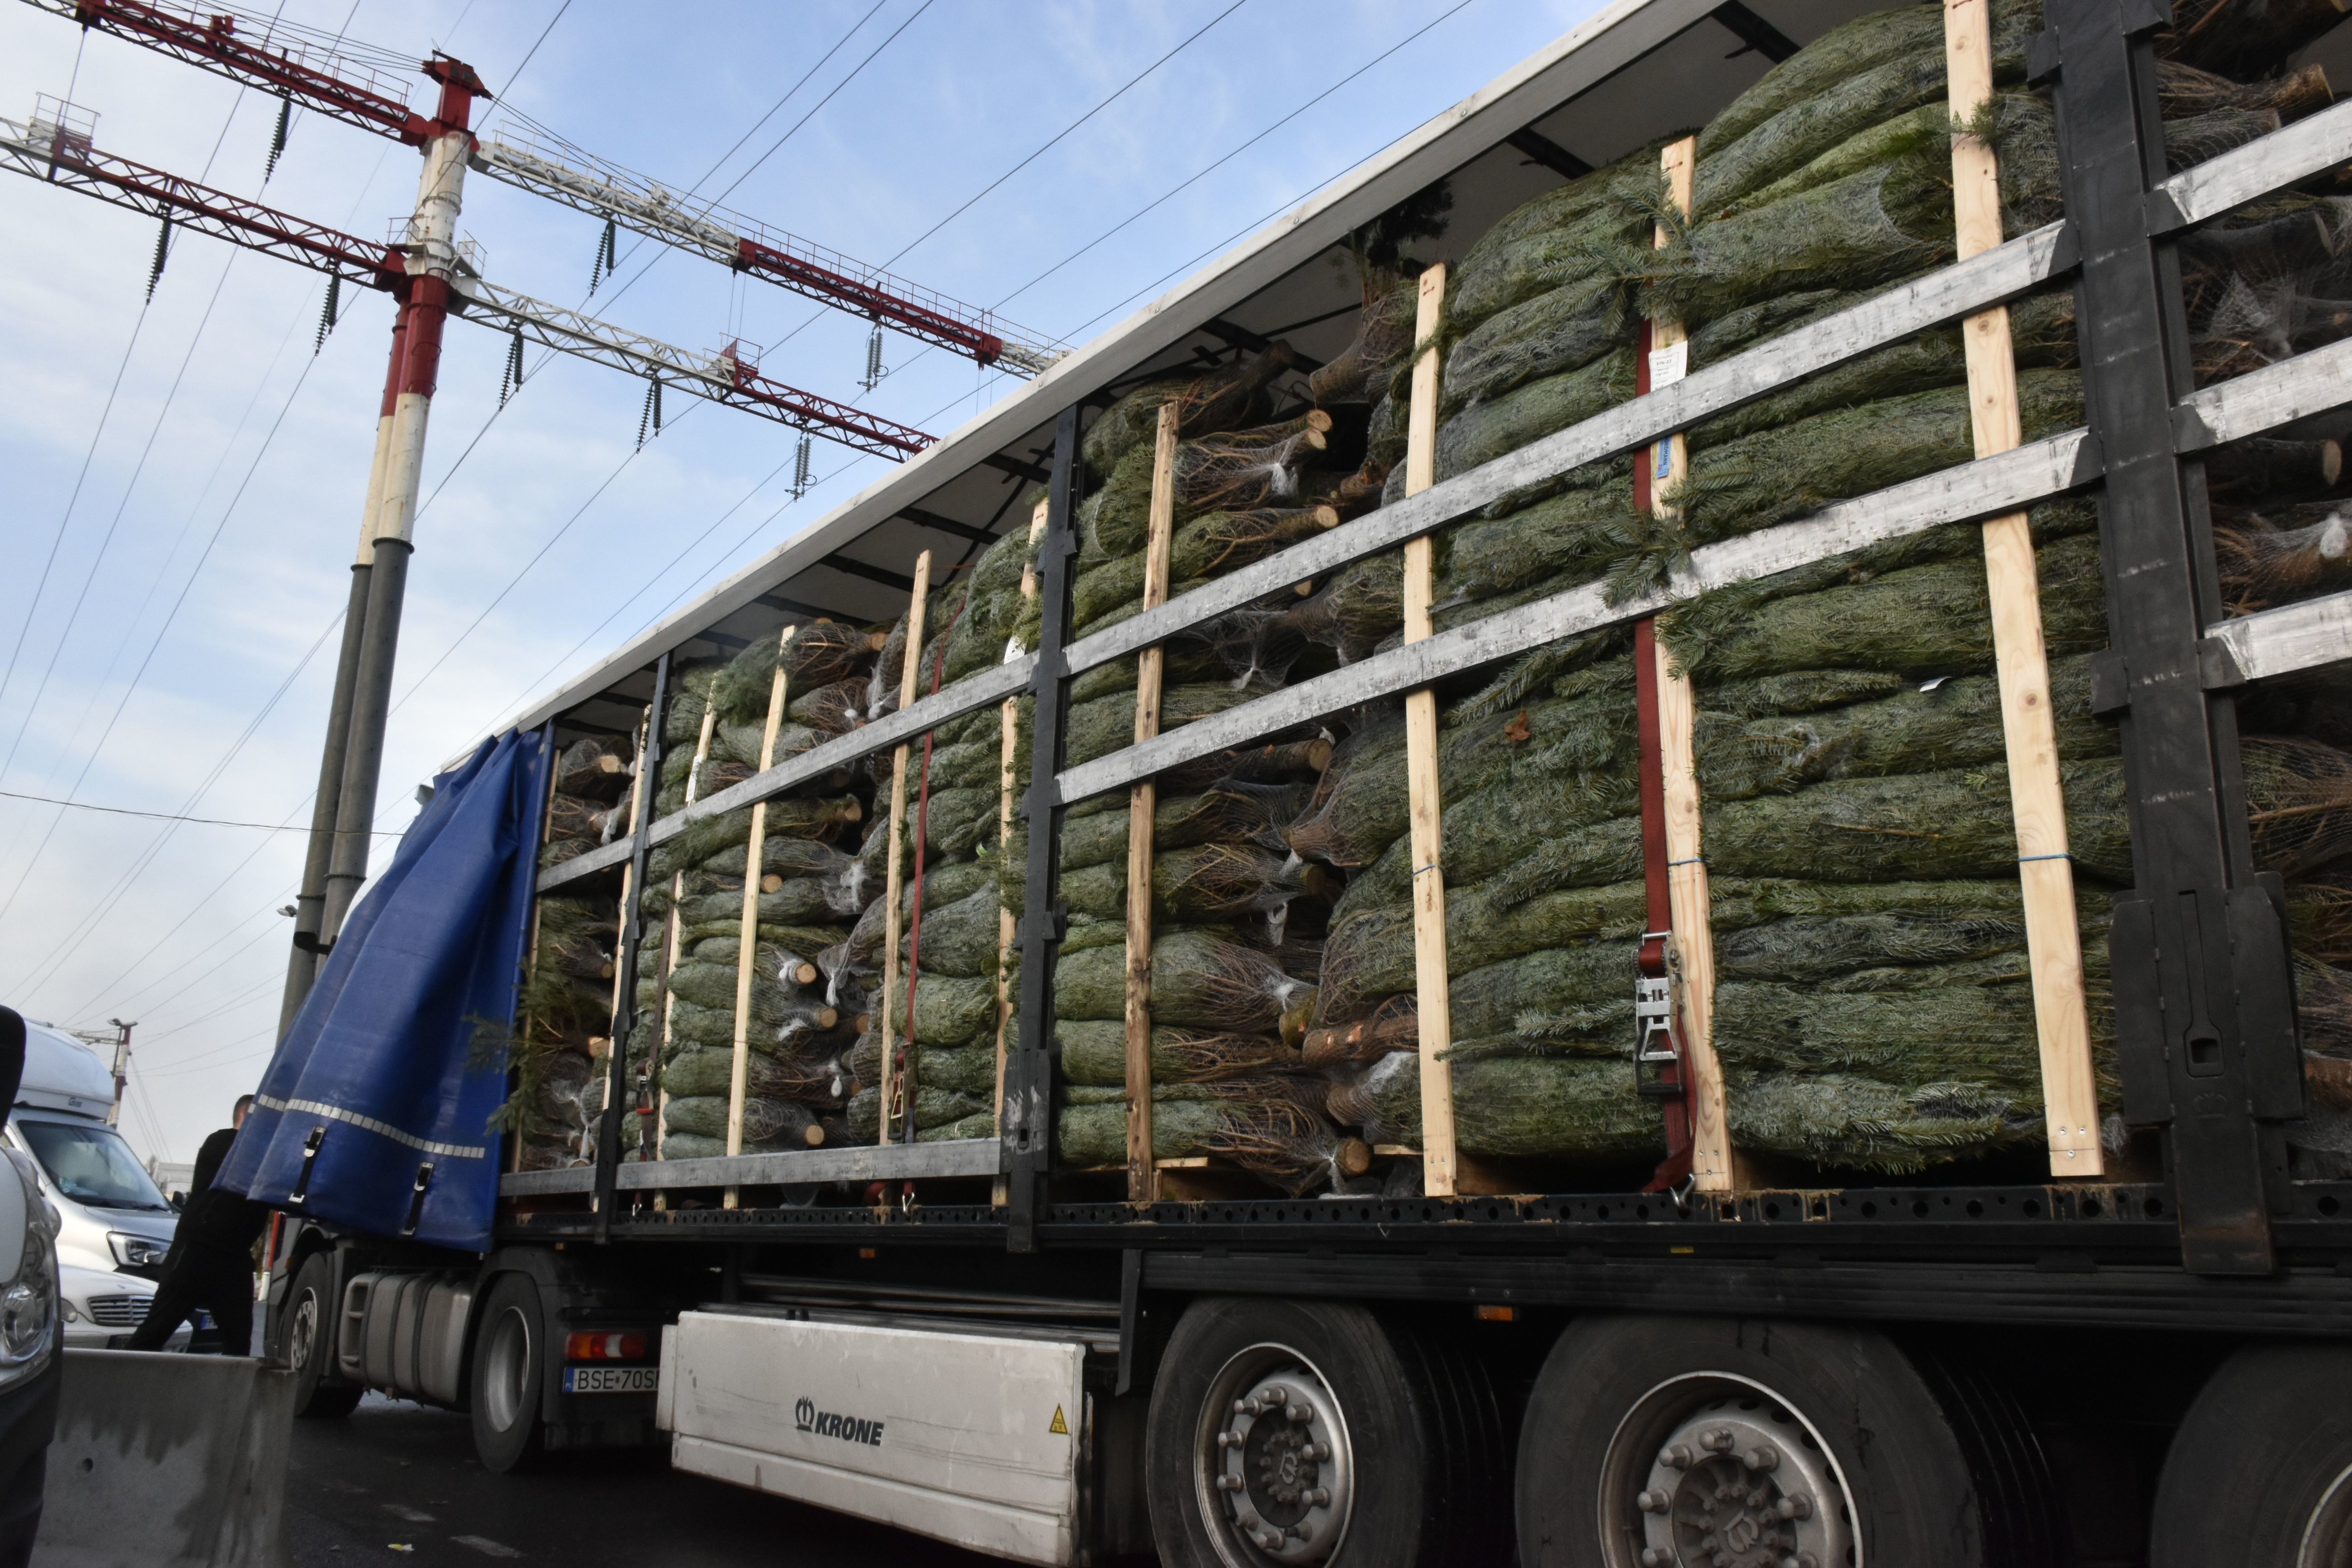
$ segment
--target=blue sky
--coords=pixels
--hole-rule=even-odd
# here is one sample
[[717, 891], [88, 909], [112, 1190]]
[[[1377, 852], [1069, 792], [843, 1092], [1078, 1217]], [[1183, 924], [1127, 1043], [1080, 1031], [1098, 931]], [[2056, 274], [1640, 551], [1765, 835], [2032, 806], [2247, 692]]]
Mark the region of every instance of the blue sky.
[[[13, 416], [0, 424], [0, 1000], [68, 1028], [138, 1021], [126, 1132], [139, 1152], [183, 1161], [257, 1077], [272, 1044], [301, 835], [64, 809], [24, 795], [242, 823], [304, 824], [382, 382], [390, 304], [348, 289], [338, 325], [314, 356], [324, 279], [198, 236], [176, 241], [152, 302], [142, 307], [157, 228], [141, 216], [20, 177], [0, 182], [0, 376]], [[1594, 0], [1218, 0], [1118, 4], [895, 0], [654, 8], [579, 0], [286, 0], [283, 16], [387, 50], [444, 49], [471, 63], [513, 109], [598, 154], [1000, 314], [1045, 336], [1079, 343], [1277, 213], [1597, 11]], [[412, 787], [539, 691], [870, 483], [880, 461], [818, 443], [815, 488], [793, 500], [791, 431], [672, 395], [662, 437], [636, 449], [644, 385], [608, 368], [531, 353], [525, 388], [499, 407], [505, 337], [453, 321], [434, 407], [378, 827], [394, 832], [413, 816]], [[498, 283], [696, 350], [743, 339], [773, 377], [941, 435], [1009, 390], [1006, 379], [894, 336], [880, 387], [863, 393], [866, 324], [622, 234], [619, 277], [588, 295], [596, 221], [475, 175], [462, 221]], [[284, 158], [263, 186], [275, 101], [22, 4], [0, 9], [0, 116], [21, 120], [43, 92], [95, 110], [99, 148], [373, 239], [414, 205], [417, 154], [352, 127], [297, 113]]]

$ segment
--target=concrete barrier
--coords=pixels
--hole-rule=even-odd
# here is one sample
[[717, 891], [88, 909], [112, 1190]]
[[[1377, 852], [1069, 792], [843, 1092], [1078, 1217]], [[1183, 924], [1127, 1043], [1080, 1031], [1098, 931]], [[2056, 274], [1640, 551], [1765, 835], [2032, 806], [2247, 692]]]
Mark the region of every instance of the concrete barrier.
[[259, 1359], [69, 1349], [65, 1359], [57, 1434], [48, 1455], [44, 1515], [32, 1562], [40, 1568], [286, 1568], [285, 1489], [295, 1388], [295, 1373]]

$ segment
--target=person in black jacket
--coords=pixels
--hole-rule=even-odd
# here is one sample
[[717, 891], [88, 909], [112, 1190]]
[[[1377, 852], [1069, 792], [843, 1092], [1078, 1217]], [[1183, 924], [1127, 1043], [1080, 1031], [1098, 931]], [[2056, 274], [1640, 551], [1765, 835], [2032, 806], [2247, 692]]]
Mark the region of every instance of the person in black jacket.
[[[52, 1352], [44, 1368], [0, 1394], [0, 1568], [23, 1568], [29, 1559], [42, 1515], [45, 1492], [46, 1456], [55, 1429], [62, 1358]], [[26, 1042], [26, 1022], [15, 1010], [0, 1005], [0, 1119], [13, 1109], [22, 1073]], [[14, 1179], [2, 1171], [0, 1179]]]
[[267, 1220], [268, 1208], [233, 1191], [215, 1189], [212, 1184], [254, 1102], [248, 1094], [235, 1102], [232, 1126], [211, 1134], [200, 1148], [192, 1176], [190, 1195], [181, 1215], [162, 1279], [144, 1320], [127, 1342], [127, 1350], [155, 1351], [199, 1308], [210, 1312], [220, 1332], [223, 1354], [247, 1354], [251, 1341], [253, 1293], [252, 1247]]

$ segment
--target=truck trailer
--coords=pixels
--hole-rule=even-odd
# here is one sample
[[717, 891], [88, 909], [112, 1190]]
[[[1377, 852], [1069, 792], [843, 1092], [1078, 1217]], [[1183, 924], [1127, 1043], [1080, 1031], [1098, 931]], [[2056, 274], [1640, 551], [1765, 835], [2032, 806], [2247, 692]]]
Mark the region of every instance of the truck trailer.
[[503, 1472], [588, 1448], [666, 1444], [673, 1466], [1031, 1563], [1685, 1565], [2320, 1564], [2352, 1561], [2352, 575], [2337, 489], [2352, 384], [2348, 30], [2335, 0], [1622, 0], [1307, 200], [540, 702], [457, 763], [330, 953], [223, 1178], [273, 1204], [267, 1335], [321, 1416], [374, 1389], [469, 1412], [481, 1461]]

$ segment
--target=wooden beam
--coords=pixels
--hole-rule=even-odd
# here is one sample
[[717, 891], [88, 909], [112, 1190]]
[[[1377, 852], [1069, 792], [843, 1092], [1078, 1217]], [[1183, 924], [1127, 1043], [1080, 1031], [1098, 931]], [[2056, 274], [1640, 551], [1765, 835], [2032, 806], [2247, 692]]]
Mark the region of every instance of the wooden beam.
[[[649, 1060], [648, 1071], [653, 1074], [667, 1058], [672, 1037], [675, 999], [668, 991], [669, 975], [676, 967], [682, 931], [681, 904], [684, 872], [674, 872], [662, 958], [659, 965], [657, 994], [662, 997], [662, 1026], [656, 1051]], [[698, 745], [685, 785], [685, 800], [689, 805], [695, 800], [714, 733], [716, 713], [706, 687], [704, 713], [701, 720]], [[659, 1158], [666, 1140], [665, 1112], [668, 1099], [667, 1089], [663, 1086], [656, 1094], [654, 1158]]]
[[[2056, 1177], [2096, 1177], [2104, 1173], [2096, 1082], [2091, 1053], [2084, 971], [2034, 552], [2027, 513], [2021, 510], [1995, 517], [1981, 525], [2039, 1048], [2051, 1168]], [[1999, 305], [1965, 319], [1963, 332], [1975, 449], [1980, 458], [2016, 449], [2023, 440], [2008, 310]], [[1964, 127], [1977, 117], [1994, 91], [1990, 0], [1944, 0], [1950, 123]], [[1952, 150], [1958, 254], [1963, 260], [1998, 247], [2003, 240], [1995, 148], [1978, 135], [1956, 133]]]
[[[894, 1062], [895, 1011], [902, 931], [903, 838], [907, 812], [910, 742], [901, 740], [894, 752], [887, 846], [885, 953], [880, 1016], [880, 1065], [877, 1143], [893, 1142], [892, 1090], [905, 1088]], [[927, 550], [918, 557], [902, 661], [899, 705], [902, 711], [915, 706], [932, 556]], [[905, 1107], [911, 1131], [913, 1106]]]
[[2158, 233], [2221, 215], [2304, 178], [2352, 161], [2352, 100], [2347, 100], [2176, 174], [2158, 185], [2152, 194], [2170, 207], [2167, 214], [2152, 200], [2150, 231]]
[[[644, 758], [654, 718], [649, 706], [636, 732], [630, 791], [629, 833], [619, 841], [631, 847], [647, 809], [647, 794]], [[611, 1020], [603, 1045], [607, 1055], [617, 1034], [625, 1003], [634, 1009], [635, 996], [623, 996], [623, 980], [631, 968], [616, 949]], [[627, 915], [633, 895], [634, 858], [625, 858], [620, 862], [622, 872], [616, 926], [616, 943], [628, 936]], [[611, 1063], [604, 1079], [607, 1092], [602, 1109], [609, 1114], [614, 1084], [625, 1090], [626, 1061]], [[592, 1041], [592, 1063], [596, 1054], [595, 1042]], [[641, 1130], [641, 1158], [644, 1152]]]
[[[1009, 1026], [1013, 1005], [1010, 970], [1017, 936], [1018, 920], [1002, 899], [1003, 867], [1010, 863], [1000, 858], [1000, 909], [995, 1047], [994, 1130], [1002, 1137]], [[999, 856], [1007, 854], [1016, 807], [1016, 773], [1020, 698], [1007, 698], [1001, 709]], [[1033, 552], [1045, 529], [1050, 504], [1042, 499], [1034, 507], [1027, 540]], [[1024, 565], [1020, 590], [1024, 598], [1034, 600], [1040, 593], [1034, 559]], [[1009, 1201], [1008, 1180], [1000, 1174], [992, 1187], [992, 1204], [1001, 1206]]]
[[2206, 638], [2227, 651], [2235, 678], [2252, 680], [2352, 659], [2352, 591], [2347, 591], [2226, 620], [2207, 627]]
[[[539, 850], [551, 841], [552, 826], [551, 805], [560, 774], [560, 751], [554, 747], [552, 724], [544, 732], [545, 743], [551, 749], [546, 760], [548, 777], [541, 802], [542, 816]], [[540, 959], [541, 935], [541, 908], [537, 898], [532, 899], [525, 950], [528, 954], [524, 990], [526, 997], [534, 994]], [[509, 1134], [507, 1164], [509, 1171], [520, 1170], [524, 1143], [524, 1127], [519, 1122]], [[517, 1051], [531, 1050], [530, 1032], [536, 1021], [526, 1009], [515, 1035]], [[509, 1075], [509, 1089], [514, 1086], [515, 1069], [510, 1057]]]
[[[1423, 1186], [1426, 1196], [1453, 1196], [1458, 1186], [1450, 1055], [1451, 1024], [1445, 892], [1442, 868], [1442, 803], [1435, 692], [1425, 686], [1405, 695], [1408, 796], [1412, 876], [1421, 1107], [1423, 1121]], [[1405, 489], [1408, 498], [1433, 485], [1441, 357], [1437, 340], [1442, 323], [1446, 267], [1439, 262], [1422, 272], [1418, 288], [1414, 363], [1411, 384]], [[1406, 542], [1403, 551], [1403, 640], [1409, 646], [1433, 637], [1433, 542], [1426, 533]]]
[[[1696, 703], [1690, 683], [1659, 643], [1655, 648], [1669, 901], [1674, 943], [1669, 964], [1679, 971], [1677, 1026], [1687, 1085], [1693, 1178], [1696, 1191], [1730, 1192], [1737, 1183], [1728, 1124], [1726, 1084], [1711, 1036], [1715, 980], [1710, 889], [1703, 852], [1703, 807], [1694, 756]], [[1687, 372], [1687, 333], [1681, 321], [1669, 319], [1653, 322], [1652, 389]], [[1692, 208], [1696, 138], [1684, 138], [1662, 149], [1661, 165], [1669, 198], [1686, 218]], [[1688, 450], [1685, 436], [1676, 432], [1664, 443], [1663, 484], [1653, 489], [1654, 510], [1662, 517], [1677, 512], [1675, 492], [1688, 476]], [[1662, 226], [1654, 240], [1661, 249], [1672, 241]]]
[[[1150, 998], [1152, 971], [1155, 780], [1147, 776], [1131, 784], [1129, 822], [1124, 1023], [1128, 1185], [1130, 1203], [1151, 1204], [1159, 1195], [1159, 1168], [1154, 1163]], [[1159, 409], [1148, 518], [1142, 605], [1146, 610], [1164, 602], [1169, 589], [1175, 500], [1173, 469], [1177, 453], [1181, 409], [1172, 399]], [[1134, 712], [1134, 741], [1139, 744], [1159, 735], [1164, 677], [1164, 648], [1155, 644], [1139, 651]]]
[[[741, 910], [733, 1026], [726, 1152], [730, 1158], [741, 1154], [747, 1091], [751, 1016], [759, 934], [759, 912], [767, 821], [767, 801], [751, 806]], [[776, 742], [788, 701], [787, 658], [795, 628], [788, 626], [781, 633], [762, 737], [761, 772], [772, 766]], [[725, 1192], [723, 1207], [739, 1207], [740, 1188], [731, 1184]]]

